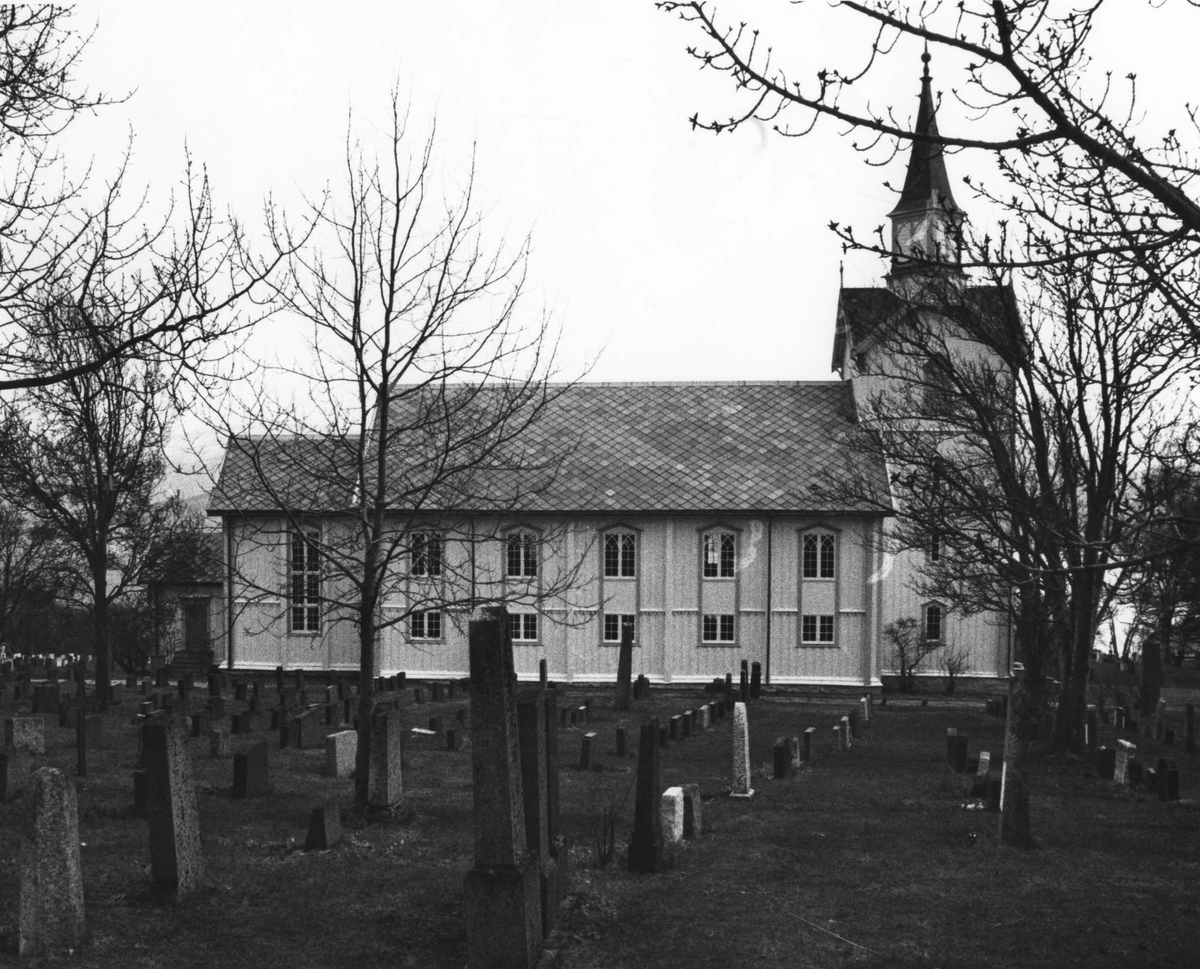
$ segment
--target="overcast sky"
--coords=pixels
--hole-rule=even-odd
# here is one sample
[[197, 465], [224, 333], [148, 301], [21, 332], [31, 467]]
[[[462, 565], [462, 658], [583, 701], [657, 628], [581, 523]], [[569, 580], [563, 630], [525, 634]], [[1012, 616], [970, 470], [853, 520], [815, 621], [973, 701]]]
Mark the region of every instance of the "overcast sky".
[[[827, 226], [833, 220], [873, 231], [895, 202], [884, 181], [902, 182], [904, 158], [871, 168], [832, 123], [810, 138], [783, 139], [758, 126], [720, 137], [690, 130], [689, 115], [729, 113], [728, 79], [698, 71], [683, 49], [700, 41], [697, 31], [655, 10], [650, 0], [431, 0], [348, 4], [256, 2], [202, 4], [106, 3], [78, 12], [77, 21], [97, 24], [78, 76], [96, 89], [131, 96], [72, 129], [68, 159], [103, 173], [117, 164], [129, 132], [134, 136], [132, 176], [160, 200], [182, 173], [184, 145], [209, 171], [217, 198], [253, 226], [267, 194], [293, 212], [340, 175], [348, 121], [363, 139], [385, 126], [389, 89], [397, 85], [420, 133], [437, 117], [442, 171], [461, 174], [476, 144], [479, 187], [492, 238], [533, 236], [528, 310], [532, 320], [546, 305], [562, 328], [568, 371], [601, 352], [589, 380], [828, 379], [842, 248]], [[864, 35], [852, 16], [812, 1], [803, 5], [728, 0], [721, 13], [750, 18], [788, 52], [807, 52], [818, 61], [795, 61], [806, 73], [856, 50], [861, 64]], [[1120, 75], [1147, 60], [1154, 73], [1147, 103], [1184, 101], [1164, 70], [1191, 65], [1186, 32], [1161, 27], [1172, 11], [1151, 14], [1146, 0], [1121, 0], [1121, 14], [1158, 19], [1114, 21], [1093, 47]], [[919, 49], [898, 50], [872, 103], [893, 105], [901, 120], [915, 116], [920, 72]], [[847, 285], [881, 283], [882, 262], [860, 255], [845, 259]], [[946, 105], [938, 119], [944, 132], [977, 124], [960, 105]], [[951, 179], [987, 173], [982, 160], [959, 154], [950, 160]], [[953, 63], [934, 55], [935, 90], [957, 84]], [[984, 216], [963, 189], [957, 199], [978, 222]]]

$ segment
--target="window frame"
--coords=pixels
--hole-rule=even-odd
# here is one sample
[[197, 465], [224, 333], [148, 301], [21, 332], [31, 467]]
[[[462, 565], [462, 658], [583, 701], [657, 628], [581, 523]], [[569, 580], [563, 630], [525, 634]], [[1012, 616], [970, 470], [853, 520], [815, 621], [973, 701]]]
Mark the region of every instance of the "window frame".
[[[836, 615], [827, 613], [803, 613], [801, 617], [801, 643], [805, 645], [814, 645], [823, 646], [836, 645], [837, 639], [837, 632]], [[812, 635], [808, 633], [811, 624]]]
[[[441, 609], [428, 609], [426, 610], [417, 610], [409, 614], [409, 638], [414, 641], [431, 642], [444, 641], [444, 624]], [[430, 617], [436, 617], [437, 631], [435, 635], [431, 635], [427, 627]], [[418, 617], [420, 617], [421, 632], [417, 633], [417, 625]]]
[[[613, 528], [604, 531], [601, 546], [601, 574], [606, 579], [638, 579], [638, 536], [636, 532], [622, 528]], [[612, 546], [613, 558], [610, 570], [610, 545]]]
[[430, 530], [411, 531], [409, 540], [410, 576], [425, 579], [440, 579], [443, 573], [444, 563], [444, 538], [440, 533]]
[[[539, 614], [535, 612], [510, 612], [508, 615], [509, 633], [512, 643], [521, 645], [537, 644], [541, 642], [542, 625]], [[534, 634], [531, 639], [527, 634], [531, 625]]]
[[[946, 627], [947, 611], [945, 605], [939, 601], [933, 601], [922, 604], [921, 629], [923, 643], [946, 643]], [[936, 616], [937, 628], [937, 635], [932, 637], [929, 634], [931, 616]]]
[[[738, 534], [731, 529], [717, 526], [705, 531], [702, 536], [701, 555], [701, 579], [706, 580], [729, 580], [737, 578]], [[710, 563], [709, 544], [715, 545], [716, 561]], [[709, 569], [711, 565], [712, 571], [711, 575]]]
[[[288, 527], [288, 582], [287, 593], [289, 634], [302, 635], [319, 635], [322, 631], [322, 582], [320, 549], [321, 529], [319, 525], [301, 524]], [[296, 557], [297, 545], [302, 543], [305, 550], [301, 569], [296, 569]], [[297, 578], [301, 581], [301, 593], [297, 595]]]
[[[801, 579], [808, 581], [835, 581], [837, 577], [837, 567], [840, 556], [838, 535], [834, 530], [823, 527], [806, 529], [801, 535], [800, 557], [801, 561], [800, 566]], [[810, 542], [811, 544], [811, 571], [810, 568]]]
[[[637, 615], [625, 613], [615, 613], [603, 612], [601, 625], [602, 641], [605, 645], [620, 645], [624, 619], [631, 619], [634, 629], [633, 643], [636, 647], [638, 642]], [[611, 638], [609, 634], [609, 620], [616, 619], [616, 638]]]
[[[737, 644], [737, 629], [736, 614], [726, 613], [701, 613], [701, 642], [706, 645], [731, 646]], [[710, 619], [713, 632], [713, 637], [709, 635]], [[728, 626], [728, 635], [725, 634]]]

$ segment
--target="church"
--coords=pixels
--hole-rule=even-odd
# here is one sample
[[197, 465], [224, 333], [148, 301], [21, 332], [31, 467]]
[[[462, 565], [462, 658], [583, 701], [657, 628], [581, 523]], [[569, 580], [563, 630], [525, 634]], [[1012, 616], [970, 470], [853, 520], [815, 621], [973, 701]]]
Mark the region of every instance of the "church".
[[[1003, 676], [1009, 665], [1009, 629], [996, 615], [959, 615], [936, 599], [923, 599], [910, 586], [915, 557], [935, 550], [889, 553], [886, 540], [890, 519], [889, 470], [860, 414], [877, 374], [888, 370], [886, 332], [912, 312], [907, 295], [931, 272], [927, 254], [953, 255], [959, 217], [941, 148], [915, 140], [900, 200], [892, 212], [892, 266], [882, 286], [840, 290], [830, 381], [581, 383], [562, 388], [523, 442], [535, 452], [565, 454], [551, 482], [517, 502], [455, 509], [457, 520], [483, 524], [471, 535], [434, 517], [410, 531], [401, 571], [382, 604], [376, 673], [435, 678], [463, 676], [469, 671], [465, 616], [448, 584], [459, 579], [493, 589], [508, 604], [518, 676], [535, 679], [542, 659], [555, 682], [602, 682], [615, 680], [622, 629], [633, 626], [635, 672], [657, 683], [703, 683], [756, 661], [767, 684], [877, 689], [897, 665], [883, 630], [894, 620], [911, 616], [924, 643], [953, 645], [965, 658], [964, 676]], [[231, 443], [207, 512], [221, 519], [226, 553], [226, 632], [217, 661], [233, 669], [357, 670], [359, 663], [357, 628], [331, 608], [321, 550], [335, 524], [326, 512], [281, 498], [288, 490], [262, 486], [276, 472]], [[934, 104], [926, 62], [915, 130], [936, 133]], [[321, 441], [290, 441], [288, 449], [311, 447], [310, 466], [321, 464]], [[854, 475], [858, 489], [829, 487]], [[938, 674], [935, 651], [923, 672]]]

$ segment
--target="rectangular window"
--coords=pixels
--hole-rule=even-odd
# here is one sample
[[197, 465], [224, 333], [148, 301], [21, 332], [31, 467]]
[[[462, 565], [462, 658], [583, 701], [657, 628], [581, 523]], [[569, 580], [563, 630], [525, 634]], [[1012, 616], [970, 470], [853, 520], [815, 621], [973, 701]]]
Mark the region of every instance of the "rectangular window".
[[632, 578], [636, 576], [636, 536], [628, 533], [613, 533], [605, 536], [604, 547], [604, 577]]
[[410, 639], [439, 640], [442, 636], [441, 612], [428, 610], [413, 613], [410, 617]]
[[509, 614], [509, 624], [511, 637], [514, 642], [538, 642], [538, 614]]
[[511, 533], [507, 538], [507, 576], [512, 577], [536, 577], [538, 573], [538, 547], [536, 535], [526, 532]]
[[719, 532], [704, 535], [704, 544], [703, 577], [708, 578], [733, 578], [735, 573], [736, 547], [735, 537], [732, 533]]
[[704, 614], [702, 621], [702, 641], [710, 643], [720, 642], [725, 643], [731, 643], [735, 641], [735, 629], [734, 616], [730, 614]]
[[825, 534], [808, 534], [803, 537], [802, 548], [802, 579], [831, 579], [835, 577], [835, 539], [833, 535]]
[[801, 643], [834, 643], [834, 615], [804, 614], [801, 621]]
[[417, 532], [412, 534], [410, 545], [412, 564], [412, 575], [417, 576], [436, 577], [442, 575], [442, 543], [440, 537], [429, 533]]
[[623, 626], [627, 623], [632, 627], [634, 623], [634, 616], [630, 614], [619, 614], [605, 613], [604, 618], [604, 625], [603, 642], [617, 643], [621, 641]]
[[319, 547], [320, 532], [318, 528], [292, 529], [290, 536], [290, 609], [291, 632], [320, 632], [320, 580]]
[[933, 532], [930, 538], [928, 556], [929, 562], [939, 562], [941, 557], [941, 549], [942, 541], [940, 532]]
[[925, 606], [924, 639], [928, 642], [940, 642], [943, 637], [943, 609], [941, 605], [935, 604]]

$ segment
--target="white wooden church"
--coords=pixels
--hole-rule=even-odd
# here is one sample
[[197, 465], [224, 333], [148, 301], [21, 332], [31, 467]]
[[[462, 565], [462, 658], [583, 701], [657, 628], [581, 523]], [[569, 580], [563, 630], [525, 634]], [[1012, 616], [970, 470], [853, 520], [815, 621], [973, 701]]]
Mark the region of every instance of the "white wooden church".
[[[434, 522], [414, 535], [399, 592], [381, 608], [406, 618], [381, 632], [378, 673], [429, 677], [461, 676], [469, 671], [464, 617], [438, 607], [429, 593], [449, 572], [495, 576], [508, 594], [518, 675], [531, 679], [545, 658], [552, 680], [570, 682], [615, 680], [622, 623], [633, 622], [635, 642], [634, 670], [659, 683], [698, 683], [738, 670], [741, 661], [760, 662], [767, 683], [875, 688], [895, 664], [882, 632], [889, 621], [912, 616], [923, 639], [950, 643], [970, 653], [965, 676], [1000, 676], [1009, 668], [1009, 629], [994, 615], [960, 616], [936, 600], [922, 600], [909, 587], [916, 552], [884, 554], [887, 502], [828, 500], [828, 483], [854, 471], [886, 498], [890, 473], [880, 455], [872, 461], [859, 412], [872, 375], [887, 370], [886, 328], [903, 324], [905, 287], [925, 269], [905, 256], [938, 244], [955, 209], [941, 149], [915, 141], [904, 187], [892, 219], [892, 268], [880, 287], [841, 289], [830, 381], [578, 384], [563, 390], [534, 431], [538, 448], [563, 447], [568, 456], [551, 485], [506, 512], [486, 543], [470, 543], [470, 557]], [[268, 500], [241, 450], [231, 445], [207, 511], [222, 520], [226, 554], [226, 633], [218, 660], [235, 669], [356, 670], [359, 664], [357, 629], [325, 610], [319, 549], [320, 508], [282, 508], [277, 489]], [[566, 566], [574, 569], [574, 588], [553, 596], [523, 595]], [[936, 131], [928, 68], [922, 82], [916, 131]], [[420, 595], [435, 605], [414, 611], [405, 594]], [[483, 505], [471, 510], [482, 518], [499, 513]]]

